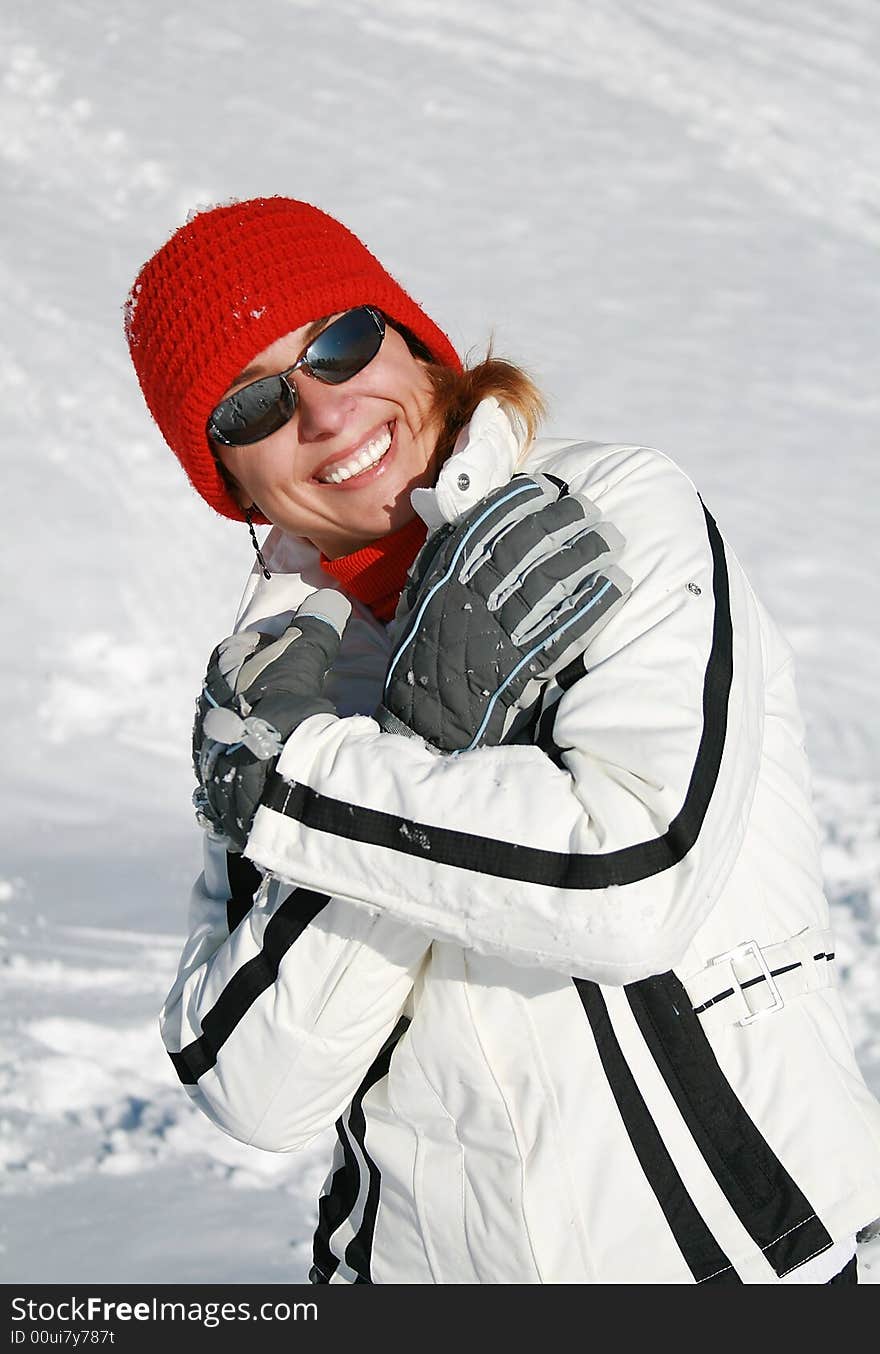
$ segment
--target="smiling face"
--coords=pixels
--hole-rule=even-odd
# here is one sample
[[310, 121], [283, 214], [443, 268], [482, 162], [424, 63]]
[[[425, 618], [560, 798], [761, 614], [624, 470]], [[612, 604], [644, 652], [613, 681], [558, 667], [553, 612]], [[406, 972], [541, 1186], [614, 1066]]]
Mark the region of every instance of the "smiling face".
[[[347, 554], [405, 525], [415, 515], [409, 497], [411, 489], [434, 483], [437, 431], [431, 419], [433, 390], [424, 365], [412, 355], [403, 337], [389, 325], [377, 356], [349, 381], [333, 387], [299, 371], [288, 379], [296, 386], [299, 401], [292, 419], [269, 437], [245, 447], [215, 446], [215, 452], [235, 482], [243, 508], [255, 504], [266, 518], [286, 531], [306, 538], [332, 559]], [[234, 382], [223, 395], [228, 396], [248, 382], [289, 369], [314, 335], [314, 326], [306, 325], [274, 342], [248, 363], [246, 380]]]

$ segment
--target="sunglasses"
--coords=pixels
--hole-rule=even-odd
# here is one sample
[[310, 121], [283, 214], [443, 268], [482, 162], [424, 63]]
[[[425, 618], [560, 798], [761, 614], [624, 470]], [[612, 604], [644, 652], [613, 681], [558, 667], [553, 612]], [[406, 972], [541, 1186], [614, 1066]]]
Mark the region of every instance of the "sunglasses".
[[235, 447], [253, 444], [273, 434], [292, 418], [298, 403], [297, 388], [289, 379], [298, 370], [326, 384], [336, 385], [348, 381], [366, 367], [379, 351], [385, 335], [385, 317], [374, 307], [365, 305], [349, 310], [331, 323], [312, 340], [295, 363], [283, 372], [254, 381], [220, 402], [211, 413], [207, 425], [207, 435], [222, 444]]

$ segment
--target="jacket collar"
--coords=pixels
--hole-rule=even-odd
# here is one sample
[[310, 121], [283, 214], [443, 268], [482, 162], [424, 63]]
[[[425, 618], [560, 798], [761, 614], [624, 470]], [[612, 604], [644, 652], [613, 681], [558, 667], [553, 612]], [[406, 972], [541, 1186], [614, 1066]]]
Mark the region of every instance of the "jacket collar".
[[514, 472], [525, 442], [525, 428], [516, 414], [502, 406], [495, 397], [486, 397], [477, 407], [469, 422], [458, 436], [451, 454], [441, 469], [435, 487], [414, 489], [411, 494], [412, 505], [431, 532], [445, 523], [456, 521], [495, 488], [508, 482]]

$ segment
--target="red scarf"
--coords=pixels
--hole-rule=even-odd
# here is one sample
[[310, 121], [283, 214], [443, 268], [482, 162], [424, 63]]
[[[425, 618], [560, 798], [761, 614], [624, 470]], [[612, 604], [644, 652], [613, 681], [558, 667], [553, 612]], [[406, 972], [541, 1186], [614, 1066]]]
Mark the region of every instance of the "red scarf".
[[329, 560], [322, 552], [320, 558], [321, 567], [339, 582], [344, 590], [368, 606], [377, 619], [385, 623], [392, 619], [410, 566], [427, 537], [427, 527], [418, 515], [400, 529], [348, 555]]

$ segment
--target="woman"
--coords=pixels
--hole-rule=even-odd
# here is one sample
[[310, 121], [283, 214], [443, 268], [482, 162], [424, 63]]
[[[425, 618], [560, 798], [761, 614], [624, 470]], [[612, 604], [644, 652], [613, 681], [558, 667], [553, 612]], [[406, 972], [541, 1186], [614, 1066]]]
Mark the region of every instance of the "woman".
[[178, 231], [144, 267], [129, 297], [126, 332], [147, 405], [199, 494], [224, 516], [275, 524], [248, 585], [234, 635], [212, 654], [196, 720], [194, 751], [207, 863], [194, 891], [189, 935], [161, 1023], [170, 1058], [193, 1101], [228, 1134], [271, 1151], [297, 1150], [336, 1120], [339, 1144], [318, 1208], [312, 1281], [392, 1283], [855, 1283], [855, 1232], [880, 1213], [880, 1112], [857, 1070], [841, 1011], [789, 651], [688, 479], [665, 455], [645, 447], [533, 439], [541, 401], [523, 373], [491, 360], [465, 373], [447, 338], [348, 230], [312, 206], [277, 197], [207, 210]]

